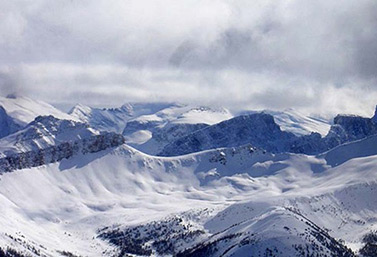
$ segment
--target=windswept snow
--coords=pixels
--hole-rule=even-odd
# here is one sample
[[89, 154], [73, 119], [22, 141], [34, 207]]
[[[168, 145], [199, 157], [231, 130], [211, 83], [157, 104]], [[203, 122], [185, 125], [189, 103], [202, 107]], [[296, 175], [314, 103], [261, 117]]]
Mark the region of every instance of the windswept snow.
[[323, 136], [327, 135], [330, 129], [331, 123], [330, 121], [320, 117], [307, 116], [293, 109], [288, 109], [283, 111], [275, 111], [265, 110], [265, 112], [274, 116], [275, 122], [280, 126], [282, 130], [293, 133], [298, 136], [307, 135], [313, 132], [317, 132]]
[[[9, 125], [9, 135], [0, 140], [0, 151], [4, 160], [18, 168], [0, 171], [0, 249], [9, 247], [29, 256], [252, 256], [354, 256], [365, 244], [363, 238], [377, 229], [377, 174], [375, 170], [377, 163], [377, 128], [372, 119], [354, 116], [338, 115], [331, 126], [329, 121], [306, 116], [292, 110], [281, 112], [257, 113], [236, 117], [226, 109], [190, 106], [177, 104], [126, 104], [118, 108], [101, 109], [78, 105], [67, 115], [49, 105], [25, 98], [1, 98], [0, 103], [4, 108], [3, 122]], [[181, 140], [183, 145], [169, 145], [174, 157], [160, 157], [146, 154], [160, 152], [166, 145]], [[195, 148], [199, 141], [205, 145], [188, 152], [182, 147], [191, 143]], [[287, 148], [297, 152], [322, 151], [317, 155], [288, 153]], [[11, 129], [13, 120], [18, 122], [17, 132]], [[79, 145], [86, 151], [77, 151]], [[115, 137], [102, 137], [105, 133]], [[124, 137], [113, 132], [123, 132]], [[23, 166], [19, 163], [36, 164]]]
[[[209, 209], [209, 214], [190, 222], [211, 237], [216, 234], [218, 238], [240, 233], [244, 236], [227, 243], [221, 242], [222, 252], [232, 245], [236, 245], [228, 254], [241, 254], [246, 250], [240, 240], [246, 235], [258, 240], [259, 244], [248, 246], [247, 251], [264, 250], [270, 244], [288, 255], [296, 251], [291, 246], [289, 239], [293, 237], [298, 246], [309, 242], [299, 235], [309, 228], [317, 233], [328, 233], [329, 238], [343, 239], [350, 246], [357, 247], [363, 234], [374, 228], [373, 220], [377, 217], [373, 195], [377, 187], [377, 177], [374, 170], [377, 160], [377, 156], [370, 156], [368, 160], [355, 159], [332, 169], [324, 159], [306, 155], [284, 154], [273, 155], [249, 146], [212, 150], [179, 157], [151, 157], [125, 145], [118, 148], [83, 156], [79, 156], [53, 164], [4, 174], [0, 181], [0, 203], [7, 211], [0, 213], [0, 245], [10, 245], [20, 250], [25, 250], [25, 244], [11, 239], [8, 235], [19, 238], [48, 255], [55, 255], [57, 250], [66, 250], [75, 254], [92, 256], [105, 255], [111, 256], [120, 249], [97, 237], [98, 230], [112, 225], [131, 226], [162, 219], [174, 213], [186, 212], [194, 208], [200, 210]], [[181, 246], [181, 250], [214, 241], [214, 236], [212, 241], [197, 239]], [[302, 216], [311, 221], [309, 226], [301, 220]], [[357, 231], [356, 237], [350, 235], [351, 231]], [[282, 237], [275, 237], [278, 230]], [[316, 242], [317, 247], [325, 243]], [[245, 198], [249, 201], [244, 207]], [[333, 222], [340, 216], [339, 222]], [[225, 212], [218, 212], [228, 207]], [[361, 198], [364, 204], [360, 205]], [[320, 206], [329, 206], [324, 209]]]
[[6, 111], [9, 116], [13, 118], [14, 121], [20, 125], [24, 126], [32, 121], [38, 116], [43, 115], [45, 116], [52, 115], [57, 118], [61, 119], [76, 120], [74, 117], [61, 111], [49, 104], [41, 101], [37, 101], [26, 97], [0, 97], [0, 104]]
[[294, 109], [290, 108], [282, 111], [271, 110], [253, 111], [244, 111], [240, 112], [241, 115], [257, 113], [261, 112], [269, 114], [273, 116], [276, 123], [280, 126], [283, 131], [290, 132], [298, 136], [308, 135], [314, 132], [318, 133], [323, 136], [327, 135], [330, 129], [332, 123], [330, 120], [314, 115], [306, 115]]
[[377, 155], [377, 136], [375, 135], [356, 141], [344, 144], [337, 147], [321, 155], [326, 159], [328, 164], [332, 166], [336, 166], [341, 164], [347, 161], [355, 158], [359, 158]]

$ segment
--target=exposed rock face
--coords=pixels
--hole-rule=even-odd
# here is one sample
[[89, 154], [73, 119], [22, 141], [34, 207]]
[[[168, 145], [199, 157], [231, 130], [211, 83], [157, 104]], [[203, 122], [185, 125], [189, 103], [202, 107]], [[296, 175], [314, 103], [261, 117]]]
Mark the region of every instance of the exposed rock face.
[[86, 139], [62, 143], [58, 145], [32, 151], [13, 154], [0, 159], [0, 173], [5, 172], [9, 172], [13, 170], [33, 167], [56, 162], [73, 157], [74, 155], [92, 153], [98, 152], [105, 149], [118, 146], [124, 143], [124, 138], [120, 134], [112, 133], [107, 133], [90, 137]]
[[286, 151], [289, 152], [296, 153], [315, 154], [328, 150], [328, 146], [326, 140], [324, 140], [319, 133], [312, 133], [312, 134], [300, 137], [295, 138], [291, 143], [289, 147]]
[[156, 141], [165, 142], [167, 143], [187, 135], [195, 131], [208, 127], [209, 125], [201, 123], [195, 124], [191, 124], [180, 123], [176, 124], [170, 124], [161, 128], [157, 128], [153, 131], [152, 136]]
[[164, 156], [172, 156], [190, 153], [214, 148], [225, 147], [234, 147], [244, 145], [249, 143], [256, 147], [262, 148], [270, 152], [281, 152], [286, 150], [289, 143], [297, 137], [289, 132], [281, 131], [280, 127], [274, 122], [273, 116], [263, 113], [254, 113], [256, 114], [245, 115], [236, 117], [205, 128], [194, 132], [173, 142], [165, 147], [159, 155]]
[[377, 134], [377, 127], [374, 122], [370, 118], [366, 118], [358, 116], [342, 115], [337, 115], [334, 119], [334, 125], [332, 129], [337, 125], [341, 127], [343, 131], [336, 133], [339, 137], [341, 141], [346, 142], [361, 139], [368, 136], [372, 135]]
[[2, 138], [19, 130], [20, 128], [21, 130], [21, 126], [13, 121], [13, 119], [7, 114], [5, 109], [1, 106], [0, 107], [0, 138]]
[[154, 130], [157, 126], [161, 124], [161, 122], [160, 121], [150, 120], [152, 121], [136, 120], [132, 120], [134, 121], [130, 121], [126, 124], [124, 129], [122, 133], [124, 135], [132, 134], [133, 133], [140, 130]]
[[60, 161], [60, 160], [69, 158], [75, 155], [82, 154], [93, 153], [123, 144], [124, 140], [123, 136], [112, 132], [108, 132], [100, 133], [89, 128], [87, 124], [68, 120], [61, 120], [51, 116], [39, 116], [24, 129], [1, 140], [6, 146], [1, 149], [0, 168], [0, 173], [7, 172], [17, 169], [29, 168]]
[[87, 138], [91, 136], [100, 134], [99, 132], [90, 128], [87, 124], [70, 120], [63, 120], [50, 115], [48, 116], [38, 116], [23, 129], [0, 140], [0, 157], [7, 155], [37, 150], [70, 141], [74, 141], [80, 139]]
[[286, 152], [312, 154], [317, 154], [326, 151], [344, 143], [360, 139], [377, 134], [377, 126], [371, 119], [358, 116], [339, 115], [334, 118], [334, 124], [327, 135], [323, 137], [318, 133], [302, 136], [296, 136], [291, 133], [283, 131], [280, 128], [275, 122], [273, 116], [265, 113], [257, 113], [253, 114], [240, 116], [208, 127], [194, 132], [186, 136], [180, 138], [167, 145], [159, 154], [162, 156], [175, 156], [220, 147], [235, 147], [249, 143], [254, 146], [261, 148], [273, 153]]
[[311, 154], [317, 154], [331, 149], [341, 144], [357, 140], [373, 135], [377, 134], [377, 127], [372, 121], [372, 119], [358, 116], [348, 115], [337, 115], [334, 119], [334, 123], [331, 127], [329, 132], [326, 136], [322, 138], [318, 133], [312, 133], [311, 135], [299, 137], [294, 140], [288, 150], [289, 152]]

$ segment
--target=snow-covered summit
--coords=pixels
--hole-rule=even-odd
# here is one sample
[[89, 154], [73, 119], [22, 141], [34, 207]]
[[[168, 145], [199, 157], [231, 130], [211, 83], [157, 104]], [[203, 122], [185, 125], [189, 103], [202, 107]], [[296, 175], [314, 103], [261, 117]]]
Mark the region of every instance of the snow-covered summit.
[[316, 132], [324, 136], [328, 133], [331, 125], [330, 121], [320, 117], [309, 116], [305, 115], [294, 109], [290, 108], [283, 111], [278, 111], [264, 110], [263, 112], [270, 114], [274, 117], [276, 123], [280, 126], [283, 131], [291, 132], [298, 136], [307, 135], [313, 132]]
[[262, 112], [239, 116], [233, 118], [202, 129], [180, 138], [167, 145], [159, 154], [163, 156], [167, 156], [184, 154], [221, 147], [230, 147], [243, 145], [249, 143], [254, 146], [259, 147], [271, 152], [280, 152], [285, 151], [289, 142], [295, 138], [295, 135], [289, 132], [283, 131], [280, 128], [275, 122], [273, 116]]
[[271, 152], [286, 152], [310, 154], [316, 154], [324, 152], [341, 144], [364, 138], [373, 135], [377, 134], [377, 126], [371, 119], [358, 116], [337, 115], [334, 119], [334, 123], [331, 127], [327, 135], [323, 137], [321, 134], [313, 132], [311, 134], [299, 136], [281, 129], [279, 125], [275, 122], [276, 117], [264, 112], [256, 112], [249, 114], [236, 117], [193, 132], [185, 136], [172, 141], [166, 145], [159, 155], [166, 156], [172, 156], [221, 147], [231, 147], [243, 145], [248, 143]]
[[118, 134], [110, 132], [100, 132], [90, 128], [88, 124], [69, 120], [62, 120], [50, 115], [48, 116], [39, 116], [24, 128], [6, 137], [0, 139], [0, 172], [38, 166], [48, 163], [59, 161], [65, 158], [69, 158], [80, 153], [93, 152], [100, 151], [110, 147], [117, 146], [124, 143], [124, 137]]
[[[62, 250], [77, 255], [99, 256], [118, 256], [122, 253], [137, 256], [243, 256], [251, 251], [253, 256], [266, 253], [275, 252], [282, 256], [302, 255], [319, 253], [325, 256], [352, 256], [352, 251], [346, 245], [360, 250], [362, 236], [375, 228], [376, 208], [374, 195], [377, 189], [374, 168], [377, 161], [376, 156], [369, 156], [368, 160], [356, 159], [333, 168], [321, 157], [291, 154], [272, 154], [251, 146], [217, 149], [176, 157], [157, 157], [144, 154], [126, 145], [121, 145], [107, 152], [95, 153], [70, 158], [54, 164], [3, 174], [0, 181], [0, 203], [6, 212], [0, 212], [0, 245], [10, 245], [20, 251], [30, 254], [35, 249], [48, 256]], [[43, 236], [48, 229], [48, 236]]]
[[124, 130], [123, 129], [123, 134], [129, 144], [138, 149], [149, 154], [156, 154], [162, 150], [167, 144], [190, 133], [205, 127], [233, 117], [232, 113], [228, 110], [224, 108], [216, 108], [200, 106], [199, 107], [181, 104], [174, 104], [155, 113], [138, 116], [128, 121]]
[[72, 108], [69, 112], [69, 114], [75, 117], [80, 121], [88, 123], [92, 127], [98, 130], [103, 131], [109, 131], [114, 132], [121, 133], [129, 120], [134, 119], [143, 115], [149, 115], [159, 111], [162, 109], [172, 106], [172, 104], [159, 103], [153, 104], [155, 103], [126, 103], [120, 107], [114, 108], [98, 108], [86, 106], [82, 104], [78, 104]]
[[[80, 121], [59, 118], [52, 115], [35, 117], [31, 122], [0, 140], [0, 253], [10, 247], [26, 255], [39, 256], [225, 256], [351, 256], [370, 248], [371, 241], [365, 242], [364, 238], [376, 236], [377, 206], [376, 202], [377, 180], [375, 169], [377, 162], [376, 124], [369, 118], [340, 115], [335, 118], [330, 128], [326, 121], [312, 119], [289, 110], [274, 115], [266, 112], [236, 116], [224, 109], [173, 104], [167, 105], [127, 104], [117, 108], [98, 109], [78, 104], [70, 114]], [[156, 151], [162, 146], [170, 152], [163, 157], [146, 154], [150, 149]], [[6, 109], [0, 109], [0, 117], [8, 126], [13, 120]], [[125, 127], [126, 145], [122, 135], [109, 131], [122, 129], [123, 123]], [[325, 126], [330, 132], [324, 136]], [[135, 144], [136, 149], [126, 143]]]
[[63, 112], [51, 105], [42, 101], [35, 100], [25, 97], [14, 96], [10, 97], [0, 97], [0, 105], [4, 108], [7, 113], [14, 121], [16, 123], [22, 126], [24, 126], [34, 120], [36, 117], [41, 115], [44, 116], [52, 115], [57, 118], [62, 119], [73, 120], [77, 120], [72, 116]]
[[7, 155], [15, 153], [19, 153], [41, 149], [67, 142], [90, 137], [99, 134], [99, 132], [92, 129], [87, 124], [70, 120], [62, 120], [50, 115], [48, 116], [38, 116], [31, 122], [21, 130], [4, 138], [0, 139], [0, 152]]

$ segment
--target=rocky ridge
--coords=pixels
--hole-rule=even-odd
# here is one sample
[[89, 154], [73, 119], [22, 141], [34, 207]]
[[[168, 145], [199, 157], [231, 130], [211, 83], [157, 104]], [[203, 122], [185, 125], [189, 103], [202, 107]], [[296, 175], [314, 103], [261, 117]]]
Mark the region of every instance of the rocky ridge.
[[5, 172], [9, 172], [13, 170], [34, 167], [67, 159], [79, 154], [84, 154], [97, 152], [112, 147], [118, 146], [124, 143], [124, 139], [122, 135], [111, 132], [99, 132], [92, 129], [86, 124], [69, 120], [61, 120], [51, 116], [39, 116], [22, 130], [0, 140], [2, 146], [0, 149], [0, 173]]

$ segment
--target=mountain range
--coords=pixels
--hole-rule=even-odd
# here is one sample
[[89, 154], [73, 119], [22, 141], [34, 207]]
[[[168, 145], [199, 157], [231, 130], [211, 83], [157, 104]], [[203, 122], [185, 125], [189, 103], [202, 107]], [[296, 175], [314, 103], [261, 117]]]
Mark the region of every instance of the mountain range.
[[314, 115], [305, 115], [295, 110], [246, 110], [235, 112], [226, 109], [173, 103], [126, 103], [120, 107], [108, 108], [91, 107], [79, 104], [66, 113], [44, 102], [11, 95], [0, 100], [0, 256], [377, 256], [377, 176], [375, 170], [377, 163], [377, 118], [340, 114], [330, 120]]

